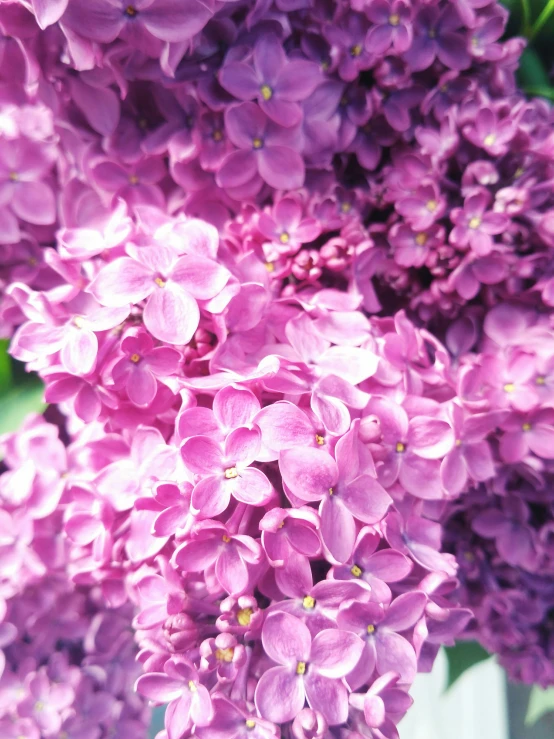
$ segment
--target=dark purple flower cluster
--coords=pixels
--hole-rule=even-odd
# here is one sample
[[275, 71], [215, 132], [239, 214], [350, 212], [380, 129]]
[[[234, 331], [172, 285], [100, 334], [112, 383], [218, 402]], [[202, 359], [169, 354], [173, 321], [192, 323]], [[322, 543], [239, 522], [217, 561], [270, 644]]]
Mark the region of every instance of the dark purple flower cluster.
[[[460, 393], [466, 403], [480, 409], [481, 426], [488, 426], [496, 473], [494, 478], [475, 487], [450, 505], [443, 520], [446, 546], [457, 558], [462, 602], [475, 613], [466, 635], [477, 639], [490, 651], [496, 653], [512, 679], [545, 686], [554, 684], [554, 425], [553, 391], [554, 343], [551, 319], [526, 309], [503, 305], [491, 310], [484, 322], [485, 338], [478, 344], [479, 354], [463, 354]], [[469, 344], [471, 330], [460, 322], [452, 328], [459, 338], [465, 333]], [[459, 484], [467, 478], [459, 462]]]

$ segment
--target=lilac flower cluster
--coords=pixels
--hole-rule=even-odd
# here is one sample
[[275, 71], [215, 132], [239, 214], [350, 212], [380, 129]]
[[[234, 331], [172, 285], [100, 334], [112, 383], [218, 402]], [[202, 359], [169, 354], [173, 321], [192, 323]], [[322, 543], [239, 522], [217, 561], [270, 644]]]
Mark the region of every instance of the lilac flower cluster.
[[[446, 543], [458, 560], [462, 602], [473, 610], [475, 617], [467, 629], [467, 636], [478, 638], [487, 649], [498, 654], [501, 662], [513, 679], [545, 686], [554, 684], [554, 603], [552, 534], [554, 530], [553, 460], [554, 456], [554, 417], [551, 370], [554, 366], [554, 337], [551, 318], [520, 307], [501, 305], [490, 311], [484, 322], [484, 339], [478, 343], [479, 354], [466, 353], [459, 359], [463, 367], [460, 394], [468, 404], [480, 407], [480, 416], [488, 422], [496, 472], [494, 480], [486, 481], [450, 505], [444, 520]], [[459, 325], [453, 328], [460, 338], [470, 327]], [[460, 464], [458, 475], [464, 475]]]
[[18, 433], [3, 437], [1, 445], [4, 462], [0, 482], [1, 507], [0, 512], [0, 735], [8, 739], [54, 737], [66, 739], [100, 739], [107, 736], [126, 739], [130, 736], [146, 736], [150, 715], [146, 702], [132, 690], [140, 670], [135, 661], [136, 647], [128, 626], [134, 612], [130, 603], [110, 603], [95, 582], [75, 582], [69, 576], [70, 559], [78, 553], [63, 536], [64, 514], [58, 502], [74, 484], [70, 477], [87, 476], [73, 452], [75, 447], [66, 449], [58, 436], [58, 428], [37, 416], [29, 416]]
[[[21, 718], [35, 720], [39, 736], [72, 735], [63, 722], [76, 720], [75, 736], [142, 735], [143, 699], [168, 705], [162, 739], [270, 739], [398, 739], [396, 725], [411, 703], [409, 688], [417, 672], [430, 669], [440, 644], [451, 644], [466, 627], [473, 612], [459, 603], [457, 547], [442, 548], [443, 525], [484, 491], [526, 464], [539, 480], [553, 434], [548, 396], [552, 335], [550, 323], [552, 115], [548, 106], [519, 96], [513, 78], [522, 43], [501, 40], [507, 12], [489, 0], [351, 2], [166, 0], [36, 0], [0, 4], [4, 56], [0, 72], [0, 329], [11, 340], [10, 353], [44, 380], [46, 400], [61, 411], [57, 427], [30, 420], [21, 433], [5, 440], [7, 469], [0, 478], [0, 498], [9, 552], [17, 551], [3, 624], [8, 682], [17, 674], [26, 689]], [[131, 621], [143, 673], [135, 684], [140, 698], [128, 695]], [[462, 313], [441, 340], [413, 320]], [[72, 706], [88, 702], [107, 719], [96, 735]], [[29, 604], [37, 601], [53, 625], [35, 635]], [[74, 636], [60, 632], [52, 613], [61, 609], [77, 624]], [[50, 661], [57, 653], [77, 675], [56, 680]], [[22, 520], [23, 547], [12, 547], [13, 518]], [[501, 306], [507, 295], [527, 301], [527, 310]], [[473, 353], [484, 323], [487, 340]]]

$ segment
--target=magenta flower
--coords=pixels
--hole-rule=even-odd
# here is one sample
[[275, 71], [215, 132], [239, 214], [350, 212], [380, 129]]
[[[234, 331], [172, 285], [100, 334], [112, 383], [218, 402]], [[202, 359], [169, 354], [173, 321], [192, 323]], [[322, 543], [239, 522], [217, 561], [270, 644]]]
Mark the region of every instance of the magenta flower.
[[358, 460], [346, 443], [341, 443], [346, 437], [337, 444], [337, 462], [327, 452], [312, 448], [300, 448], [284, 450], [280, 455], [279, 466], [286, 488], [299, 499], [306, 502], [320, 501], [321, 531], [323, 542], [337, 562], [346, 562], [351, 555], [355, 540], [356, 532], [355, 519], [370, 524], [380, 521], [384, 516], [391, 502], [390, 498], [378, 481], [360, 468]]
[[182, 458], [189, 470], [200, 477], [193, 490], [191, 504], [194, 512], [204, 518], [215, 517], [227, 509], [232, 496], [241, 503], [260, 506], [268, 502], [272, 494], [272, 487], [266, 476], [259, 470], [250, 466], [256, 457], [260, 447], [261, 433], [255, 425], [253, 428], [239, 427], [229, 433], [223, 447], [210, 437], [201, 435], [190, 438], [184, 442], [181, 448]]
[[238, 706], [222, 695], [216, 694], [213, 699], [214, 718], [207, 727], [196, 727], [195, 733], [198, 739], [278, 739], [280, 732], [279, 727], [272, 723], [249, 713]]
[[380, 603], [388, 603], [392, 598], [391, 591], [387, 583], [399, 582], [409, 575], [413, 567], [413, 563], [403, 554], [393, 549], [383, 549], [376, 551], [382, 538], [367, 527], [363, 527], [359, 533], [354, 550], [349, 561], [341, 566], [332, 567], [332, 577], [337, 580], [355, 580], [362, 583], [366, 583], [371, 591], [371, 599]]
[[316, 219], [310, 218], [303, 218], [303, 209], [300, 203], [292, 198], [283, 198], [274, 206], [272, 217], [265, 212], [259, 213], [258, 228], [264, 237], [277, 244], [279, 253], [292, 254], [296, 253], [301, 246], [316, 239], [321, 234], [321, 227]]
[[198, 673], [191, 663], [182, 658], [167, 661], [163, 666], [164, 672], [150, 672], [141, 676], [136, 682], [135, 689], [142, 695], [159, 704], [169, 703], [165, 715], [165, 725], [169, 739], [176, 739], [181, 736], [194, 724], [202, 725], [209, 723], [213, 716], [213, 709], [210, 695], [206, 687], [200, 683]]
[[321, 551], [321, 543], [317, 531], [317, 527], [319, 523], [318, 517], [312, 509], [307, 507], [299, 509], [286, 509], [274, 508], [265, 515], [260, 522], [259, 526], [262, 533], [261, 542], [271, 564], [275, 567], [286, 565], [290, 552], [294, 551], [306, 557], [315, 557]]
[[471, 524], [473, 530], [482, 537], [495, 540], [497, 550], [505, 562], [513, 566], [533, 569], [537, 562], [537, 550], [535, 541], [536, 533], [528, 524], [531, 513], [525, 501], [512, 495], [502, 500], [500, 509], [491, 507], [475, 516]]
[[378, 730], [382, 737], [397, 737], [396, 725], [413, 703], [413, 699], [403, 690], [396, 687], [400, 676], [394, 672], [387, 672], [375, 680], [364, 695], [358, 694], [351, 694], [349, 698], [350, 705], [363, 712], [365, 721], [368, 727]]
[[153, 400], [157, 391], [158, 377], [167, 377], [173, 374], [177, 369], [181, 356], [177, 351], [168, 347], [155, 347], [151, 337], [145, 332], [139, 332], [138, 334], [125, 337], [121, 343], [121, 349], [126, 356], [117, 362], [112, 369], [112, 377], [117, 388], [124, 387], [131, 402], [138, 406], [148, 406]]
[[554, 459], [554, 411], [549, 408], [545, 408], [528, 414], [516, 413], [511, 413], [500, 425], [504, 432], [500, 438], [500, 444], [499, 449], [502, 459], [509, 464], [514, 464], [523, 460], [531, 452], [542, 459]]
[[373, 55], [379, 55], [387, 53], [391, 47], [399, 54], [406, 51], [412, 43], [412, 30], [410, 5], [402, 0], [377, 0], [369, 5], [366, 12], [368, 18], [374, 24], [368, 31], [365, 42], [368, 52]]
[[120, 36], [130, 41], [140, 42], [150, 34], [157, 39], [168, 42], [182, 42], [190, 38], [204, 27], [213, 14], [210, 5], [198, 0], [136, 0], [131, 5], [125, 0], [97, 0], [93, 6], [82, 0], [71, 0], [62, 19], [63, 24], [84, 38], [103, 43], [110, 43]]
[[146, 327], [157, 339], [173, 344], [187, 344], [198, 327], [200, 316], [197, 300], [208, 300], [215, 297], [225, 286], [231, 274], [224, 267], [209, 259], [191, 254], [179, 257], [172, 249], [163, 246], [139, 247], [128, 245], [127, 250], [129, 256], [119, 258], [102, 268], [88, 289], [101, 304], [112, 308], [147, 299], [142, 316]]
[[468, 423], [464, 425], [463, 420], [463, 410], [457, 405], [452, 405], [452, 412], [453, 427], [456, 437], [455, 447], [446, 455], [441, 464], [441, 479], [445, 489], [452, 495], [457, 495], [465, 489], [470, 479], [476, 482], [482, 482], [494, 477], [495, 468], [489, 443], [484, 439], [491, 429], [485, 418], [481, 419], [476, 415], [468, 419]]
[[488, 107], [482, 107], [476, 113], [474, 122], [464, 125], [462, 129], [463, 135], [476, 146], [483, 149], [490, 155], [495, 157], [504, 155], [508, 150], [510, 142], [516, 134], [517, 129], [514, 121], [510, 116], [499, 120], [498, 116], [494, 108]]
[[261, 108], [252, 102], [244, 102], [225, 111], [225, 126], [230, 140], [239, 149], [226, 156], [221, 167], [216, 176], [216, 180], [222, 188], [232, 188], [242, 186], [251, 181], [258, 175], [269, 185], [278, 189], [293, 190], [302, 186], [305, 174], [304, 162], [298, 151], [298, 136], [295, 130], [281, 127], [270, 121]]
[[224, 525], [215, 521], [207, 521], [198, 523], [193, 530], [193, 538], [183, 544], [176, 549], [172, 559], [173, 563], [186, 572], [202, 572], [215, 564], [215, 574], [221, 587], [229, 593], [235, 595], [239, 595], [247, 588], [250, 578], [248, 570], [248, 566], [259, 562], [263, 556], [259, 544], [250, 537], [241, 535], [233, 536], [228, 533]]
[[450, 243], [462, 248], [469, 246], [478, 256], [487, 256], [493, 248], [494, 240], [490, 237], [504, 232], [508, 224], [508, 217], [504, 214], [487, 210], [490, 203], [490, 198], [486, 192], [471, 193], [465, 201], [463, 208], [453, 208], [449, 217], [455, 225], [450, 234]]
[[42, 181], [52, 167], [55, 157], [55, 150], [51, 147], [21, 138], [15, 143], [3, 138], [0, 142], [0, 223], [2, 227], [1, 243], [17, 243], [20, 238], [18, 223], [16, 216], [29, 223], [39, 225], [46, 225], [54, 223], [56, 216], [56, 208], [55, 197], [50, 185]]
[[164, 197], [160, 188], [157, 183], [166, 175], [166, 169], [162, 159], [158, 157], [148, 157], [140, 160], [128, 166], [124, 166], [116, 162], [109, 160], [101, 161], [91, 167], [91, 177], [98, 190], [122, 198], [127, 202], [133, 205], [140, 204], [155, 204], [162, 208], [164, 204]]
[[247, 101], [256, 98], [262, 110], [273, 121], [282, 126], [289, 127], [297, 125], [302, 120], [302, 109], [298, 103], [308, 97], [322, 80], [320, 69], [316, 63], [301, 59], [288, 60], [284, 51], [282, 42], [275, 34], [271, 33], [260, 37], [253, 48], [253, 67], [244, 62], [231, 61], [224, 65], [219, 76], [222, 86], [235, 97]]
[[453, 70], [460, 70], [467, 69], [471, 63], [471, 58], [467, 48], [467, 33], [462, 29], [463, 23], [453, 7], [445, 6], [441, 11], [437, 6], [424, 5], [417, 10], [414, 22], [414, 36], [413, 41], [409, 49], [405, 50], [404, 57], [414, 71], [428, 69], [437, 57], [447, 67]]
[[402, 683], [412, 683], [417, 670], [416, 653], [411, 643], [397, 632], [404, 632], [413, 627], [423, 614], [428, 597], [422, 592], [409, 592], [397, 597], [388, 607], [377, 603], [351, 603], [340, 610], [337, 619], [338, 626], [359, 635], [365, 642], [364, 650], [356, 667], [348, 678], [349, 684], [355, 689], [369, 681], [375, 668], [380, 676], [390, 671], [399, 673]]
[[446, 200], [435, 184], [426, 184], [418, 188], [413, 194], [399, 199], [395, 206], [399, 214], [405, 217], [408, 222], [413, 229], [420, 232], [430, 228], [435, 222], [443, 216], [446, 210]]
[[258, 712], [265, 718], [276, 723], [282, 723], [294, 719], [304, 706], [306, 697], [311, 708], [319, 711], [330, 726], [345, 722], [348, 715], [348, 695], [341, 679], [349, 673], [358, 661], [363, 649], [363, 641], [353, 633], [334, 629], [323, 630], [313, 640], [308, 629], [301, 621], [286, 613], [274, 613], [267, 618], [262, 633], [262, 641], [265, 653], [279, 665], [266, 671], [259, 680], [255, 694], [255, 701]]
[[379, 418], [382, 431], [382, 445], [374, 446], [379, 460], [377, 467], [378, 478], [385, 488], [389, 488], [398, 480], [408, 492], [417, 497], [425, 499], [434, 499], [442, 497], [443, 493], [439, 475], [440, 464], [439, 460], [451, 450], [455, 442], [454, 433], [450, 425], [442, 420], [424, 416], [416, 416], [410, 419], [403, 408], [383, 398], [376, 398], [369, 401], [368, 410]]
[[75, 696], [74, 692], [70, 685], [66, 684], [57, 685], [49, 680], [43, 668], [29, 680], [27, 686], [28, 696], [18, 705], [17, 709], [20, 716], [34, 719], [41, 730], [47, 734], [56, 734], [61, 728], [63, 710], [72, 704]]

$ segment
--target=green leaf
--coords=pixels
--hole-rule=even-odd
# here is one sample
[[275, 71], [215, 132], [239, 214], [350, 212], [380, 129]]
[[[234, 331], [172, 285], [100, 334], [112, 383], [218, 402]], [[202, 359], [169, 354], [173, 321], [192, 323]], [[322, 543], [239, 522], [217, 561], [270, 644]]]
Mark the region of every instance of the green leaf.
[[554, 88], [547, 86], [524, 86], [524, 90], [528, 95], [542, 97], [554, 101]]
[[554, 0], [548, 0], [539, 16], [535, 21], [530, 30], [528, 37], [531, 41], [542, 29], [547, 23], [553, 14], [554, 12]]
[[9, 340], [0, 340], [0, 396], [4, 395], [8, 390], [12, 383], [12, 366], [11, 359], [8, 353]]
[[46, 406], [43, 400], [44, 388], [41, 382], [28, 380], [26, 383], [11, 389], [0, 398], [0, 434], [14, 431], [18, 429], [27, 414], [34, 412], [41, 413], [45, 410]]
[[448, 672], [447, 691], [466, 670], [478, 663], [490, 658], [491, 656], [487, 651], [476, 642], [464, 641], [458, 643], [454, 646], [445, 648], [448, 664]]
[[521, 85], [525, 88], [531, 87], [536, 88], [549, 88], [550, 84], [548, 74], [537, 52], [529, 47], [524, 50], [520, 60], [518, 72], [518, 78]]
[[544, 715], [550, 712], [554, 711], [554, 686], [544, 690], [537, 686], [533, 686], [531, 690], [525, 721], [525, 726], [532, 726]]

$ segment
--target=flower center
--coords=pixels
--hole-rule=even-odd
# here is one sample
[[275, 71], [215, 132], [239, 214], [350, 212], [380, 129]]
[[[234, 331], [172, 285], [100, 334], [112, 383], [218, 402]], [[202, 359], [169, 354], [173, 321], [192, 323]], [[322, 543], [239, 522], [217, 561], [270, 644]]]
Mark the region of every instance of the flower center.
[[324, 437], [322, 435], [318, 434], [316, 434], [315, 439], [317, 444], [321, 446], [322, 445], [324, 445], [325, 441]]
[[125, 10], [125, 14], [129, 17], [135, 17], [138, 13], [138, 12], [134, 6], [130, 5], [128, 5]]
[[238, 471], [236, 467], [231, 467], [226, 469], [225, 468], [224, 475], [226, 479], [234, 479], [238, 477]]
[[303, 598], [303, 604], [304, 608], [309, 609], [313, 609], [315, 606], [316, 601], [315, 600], [312, 596], [308, 595]]
[[188, 687], [190, 691], [194, 693], [197, 692], [197, 687], [194, 681], [192, 680], [191, 679], [188, 683]]
[[522, 424], [522, 430], [526, 432], [531, 430], [531, 424], [530, 424], [526, 422]]
[[352, 205], [348, 202], [344, 202], [340, 204], [340, 209], [342, 213], [349, 213], [352, 208]]
[[436, 30], [434, 29], [430, 29], [428, 33], [428, 37], [432, 39], [436, 38]]
[[401, 442], [397, 442], [395, 448], [397, 453], [403, 453], [405, 450], [405, 444]]
[[506, 393], [510, 393], [514, 392], [515, 388], [515, 385], [512, 383], [506, 383], [503, 388]]
[[254, 149], [259, 149], [263, 147], [263, 140], [260, 138], [257, 137], [253, 139], [252, 144]]
[[39, 701], [35, 704], [34, 709], [34, 710], [38, 712], [42, 712], [44, 710], [45, 706], [44, 702], [40, 701]]
[[354, 57], [358, 57], [361, 55], [362, 51], [362, 46], [359, 44], [355, 44], [357, 45], [352, 46], [350, 50], [351, 56]]
[[265, 265], [266, 270], [270, 273], [274, 271], [275, 269], [274, 263], [270, 262], [266, 262]]
[[130, 356], [130, 361], [136, 364], [140, 361], [140, 355], [136, 353], [135, 353]]
[[456, 447], [460, 447], [462, 444], [462, 443], [461, 439], [456, 439], [455, 444]]
[[133, 174], [129, 176], [129, 183], [134, 186], [135, 184], [136, 186], [139, 182], [139, 179], [137, 175], [135, 174]]
[[359, 577], [362, 575], [363, 571], [361, 567], [360, 567], [356, 564], [354, 564], [350, 570], [351, 574], [355, 577]]
[[426, 204], [426, 208], [431, 212], [433, 212], [437, 209], [438, 205], [437, 201], [433, 199], [429, 199]]
[[475, 216], [470, 219], [469, 224], [469, 228], [474, 230], [478, 228], [481, 224], [482, 221], [481, 218]]
[[398, 26], [400, 21], [400, 16], [395, 13], [390, 15], [389, 20], [389, 24], [393, 26]]
[[331, 486], [329, 489], [329, 495], [332, 496], [334, 495], [334, 490]]
[[243, 608], [238, 611], [237, 616], [237, 620], [240, 625], [244, 627], [249, 625], [251, 621], [252, 614], [253, 612], [251, 608]]
[[161, 288], [165, 287], [165, 281], [159, 277], [158, 277], [154, 279], [154, 282]]
[[489, 133], [484, 139], [484, 143], [486, 146], [490, 146], [494, 144], [496, 140], [496, 134], [494, 133]]
[[227, 544], [230, 543], [231, 539], [227, 534], [224, 534], [222, 537], [222, 541]]
[[84, 323], [81, 317], [79, 316], [74, 316], [73, 321], [74, 325], [78, 328], [80, 328], [80, 329], [84, 327]]
[[375, 626], [373, 624], [369, 624], [367, 627], [367, 633], [369, 634], [373, 634], [375, 630]]
[[545, 385], [546, 381], [545, 377], [543, 376], [538, 376], [535, 381], [536, 384], [539, 385]]
[[426, 233], [425, 232], [421, 232], [416, 235], [415, 240], [416, 244], [420, 246], [422, 246], [426, 244], [428, 238]]
[[255, 720], [249, 719], [245, 722], [247, 729], [251, 729], [255, 728], [256, 724]]
[[17, 172], [13, 171], [11, 171], [8, 176], [10, 181], [14, 182], [18, 180], [18, 176]]
[[217, 660], [228, 663], [232, 662], [234, 653], [234, 648], [227, 648], [223, 649], [216, 649], [215, 656]]
[[217, 142], [221, 141], [223, 138], [223, 133], [221, 130], [217, 129], [213, 132], [212, 136], [213, 140]]
[[304, 662], [298, 662], [296, 668], [296, 674], [299, 675], [304, 675], [306, 671], [306, 663]]
[[267, 101], [272, 98], [273, 92], [270, 86], [266, 84], [265, 84], [261, 86], [260, 91], [263, 99]]
[[289, 242], [290, 238], [289, 234], [286, 232], [282, 232], [280, 235], [279, 239], [282, 244], [286, 244]]

